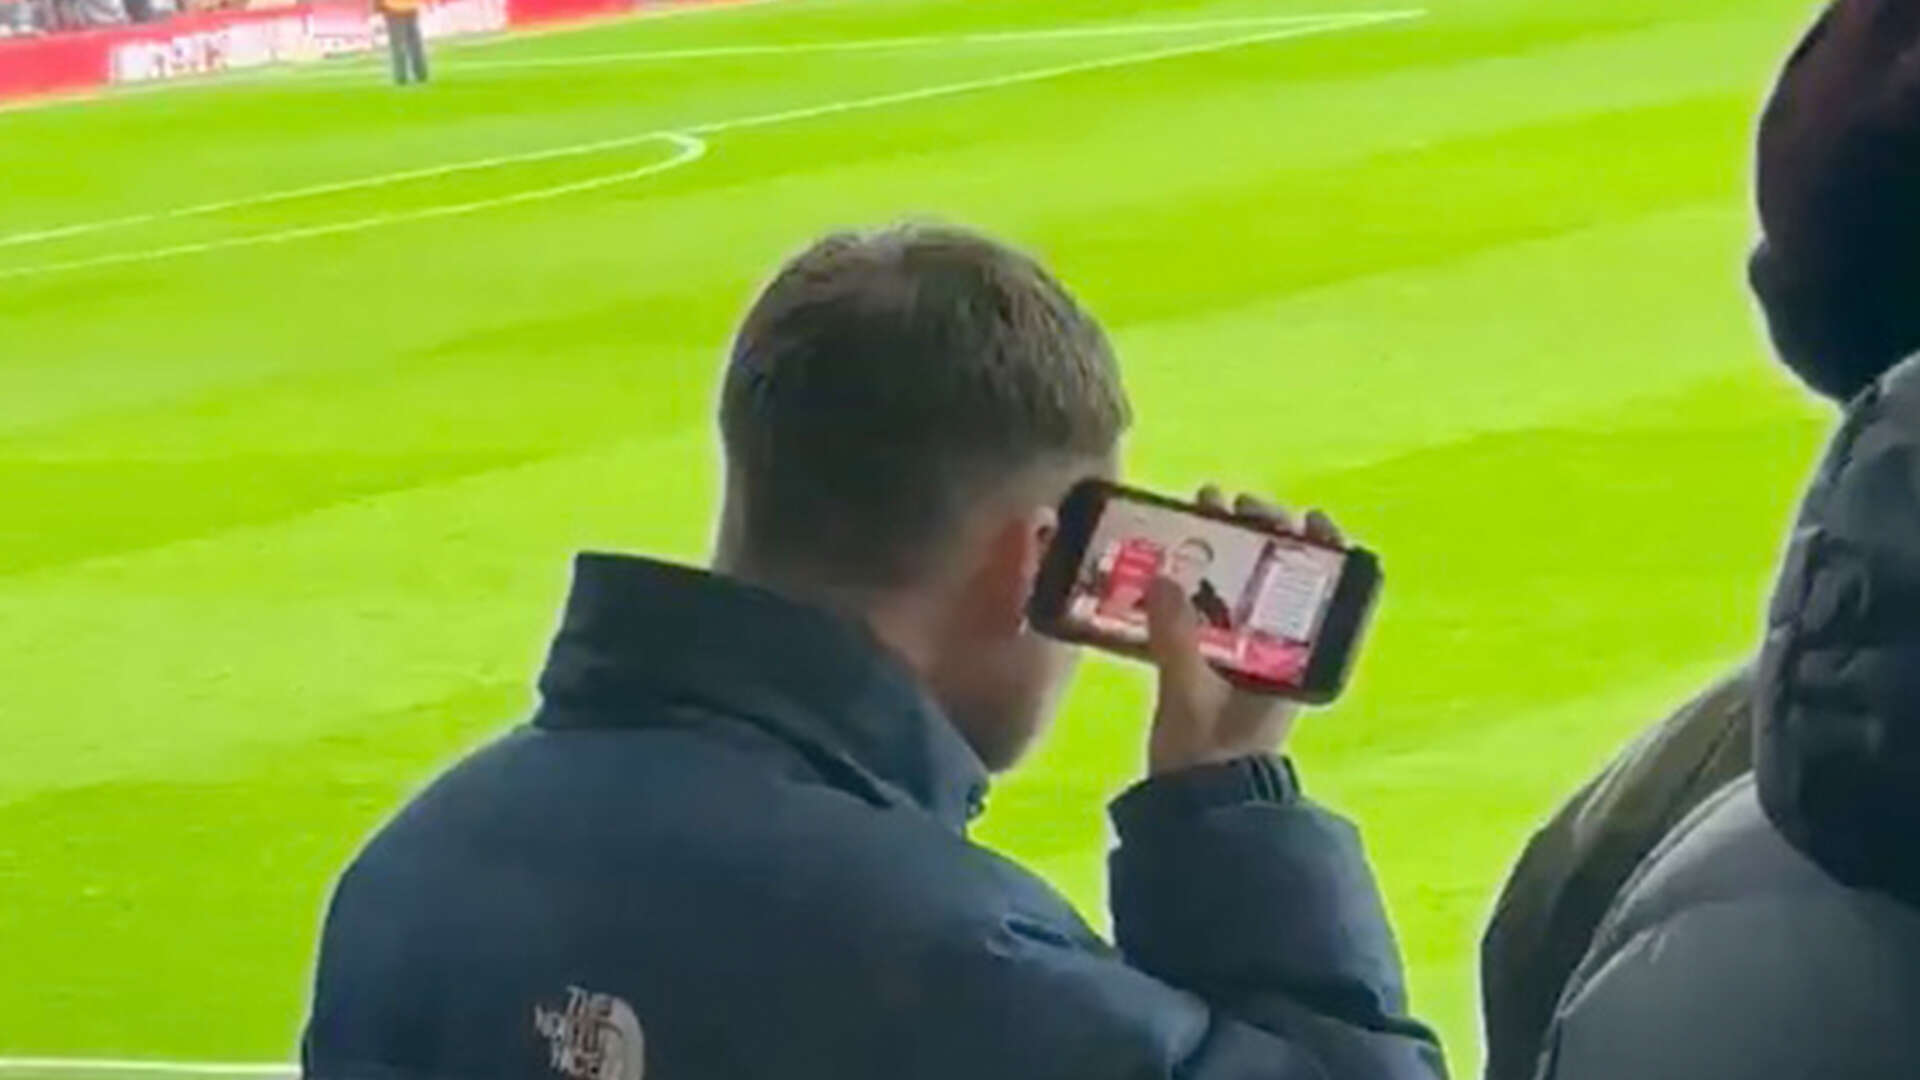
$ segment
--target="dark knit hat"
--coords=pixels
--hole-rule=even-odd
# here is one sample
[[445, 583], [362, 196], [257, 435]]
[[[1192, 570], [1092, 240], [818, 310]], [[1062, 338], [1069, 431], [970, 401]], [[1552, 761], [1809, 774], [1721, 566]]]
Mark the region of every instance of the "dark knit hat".
[[1850, 398], [1903, 358], [1920, 350], [1920, 0], [1835, 0], [1792, 56], [1762, 120], [1758, 154], [1758, 199], [1764, 237], [1750, 264], [1751, 282], [1765, 310], [1780, 357], [1813, 388], [1835, 398]]

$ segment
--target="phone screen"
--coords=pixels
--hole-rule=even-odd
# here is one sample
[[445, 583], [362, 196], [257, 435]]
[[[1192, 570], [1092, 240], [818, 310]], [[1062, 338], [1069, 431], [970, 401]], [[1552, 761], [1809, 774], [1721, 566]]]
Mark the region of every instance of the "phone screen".
[[1159, 576], [1173, 580], [1187, 594], [1199, 621], [1202, 652], [1211, 663], [1265, 683], [1302, 685], [1348, 557], [1342, 551], [1230, 522], [1155, 505], [1112, 498], [1105, 502], [1069, 592], [1062, 621], [1086, 634], [1142, 645], [1148, 636], [1144, 599], [1149, 586]]

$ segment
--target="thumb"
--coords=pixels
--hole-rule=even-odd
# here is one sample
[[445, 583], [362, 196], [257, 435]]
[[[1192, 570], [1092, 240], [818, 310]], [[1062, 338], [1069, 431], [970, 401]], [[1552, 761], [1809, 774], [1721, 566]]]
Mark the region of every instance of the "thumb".
[[1172, 581], [1161, 577], [1151, 585], [1147, 594], [1146, 605], [1149, 621], [1149, 652], [1165, 677], [1188, 683], [1207, 669], [1200, 652], [1198, 618], [1182, 589]]

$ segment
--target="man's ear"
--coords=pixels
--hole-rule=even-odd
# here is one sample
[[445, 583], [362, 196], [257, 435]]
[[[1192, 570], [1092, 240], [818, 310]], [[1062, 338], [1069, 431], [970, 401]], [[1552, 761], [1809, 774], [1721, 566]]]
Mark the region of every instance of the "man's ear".
[[1041, 506], [1003, 520], [991, 538], [983, 561], [970, 590], [978, 602], [981, 619], [996, 635], [1014, 636], [1024, 629], [1029, 601], [1047, 551], [1058, 530], [1058, 514], [1052, 506]]

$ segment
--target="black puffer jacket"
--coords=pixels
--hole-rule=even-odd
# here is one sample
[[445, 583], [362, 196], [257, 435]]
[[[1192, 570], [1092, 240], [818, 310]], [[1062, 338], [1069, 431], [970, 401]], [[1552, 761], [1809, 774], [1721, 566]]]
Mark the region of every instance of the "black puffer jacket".
[[1920, 357], [1896, 369], [1855, 403], [1806, 500], [1777, 591], [1756, 689], [1756, 771], [1707, 802], [1645, 862], [1610, 914], [1558, 1007], [1540, 1076], [1554, 1080], [1713, 1078], [1717, 1080], [1907, 1080], [1920, 1075]]

